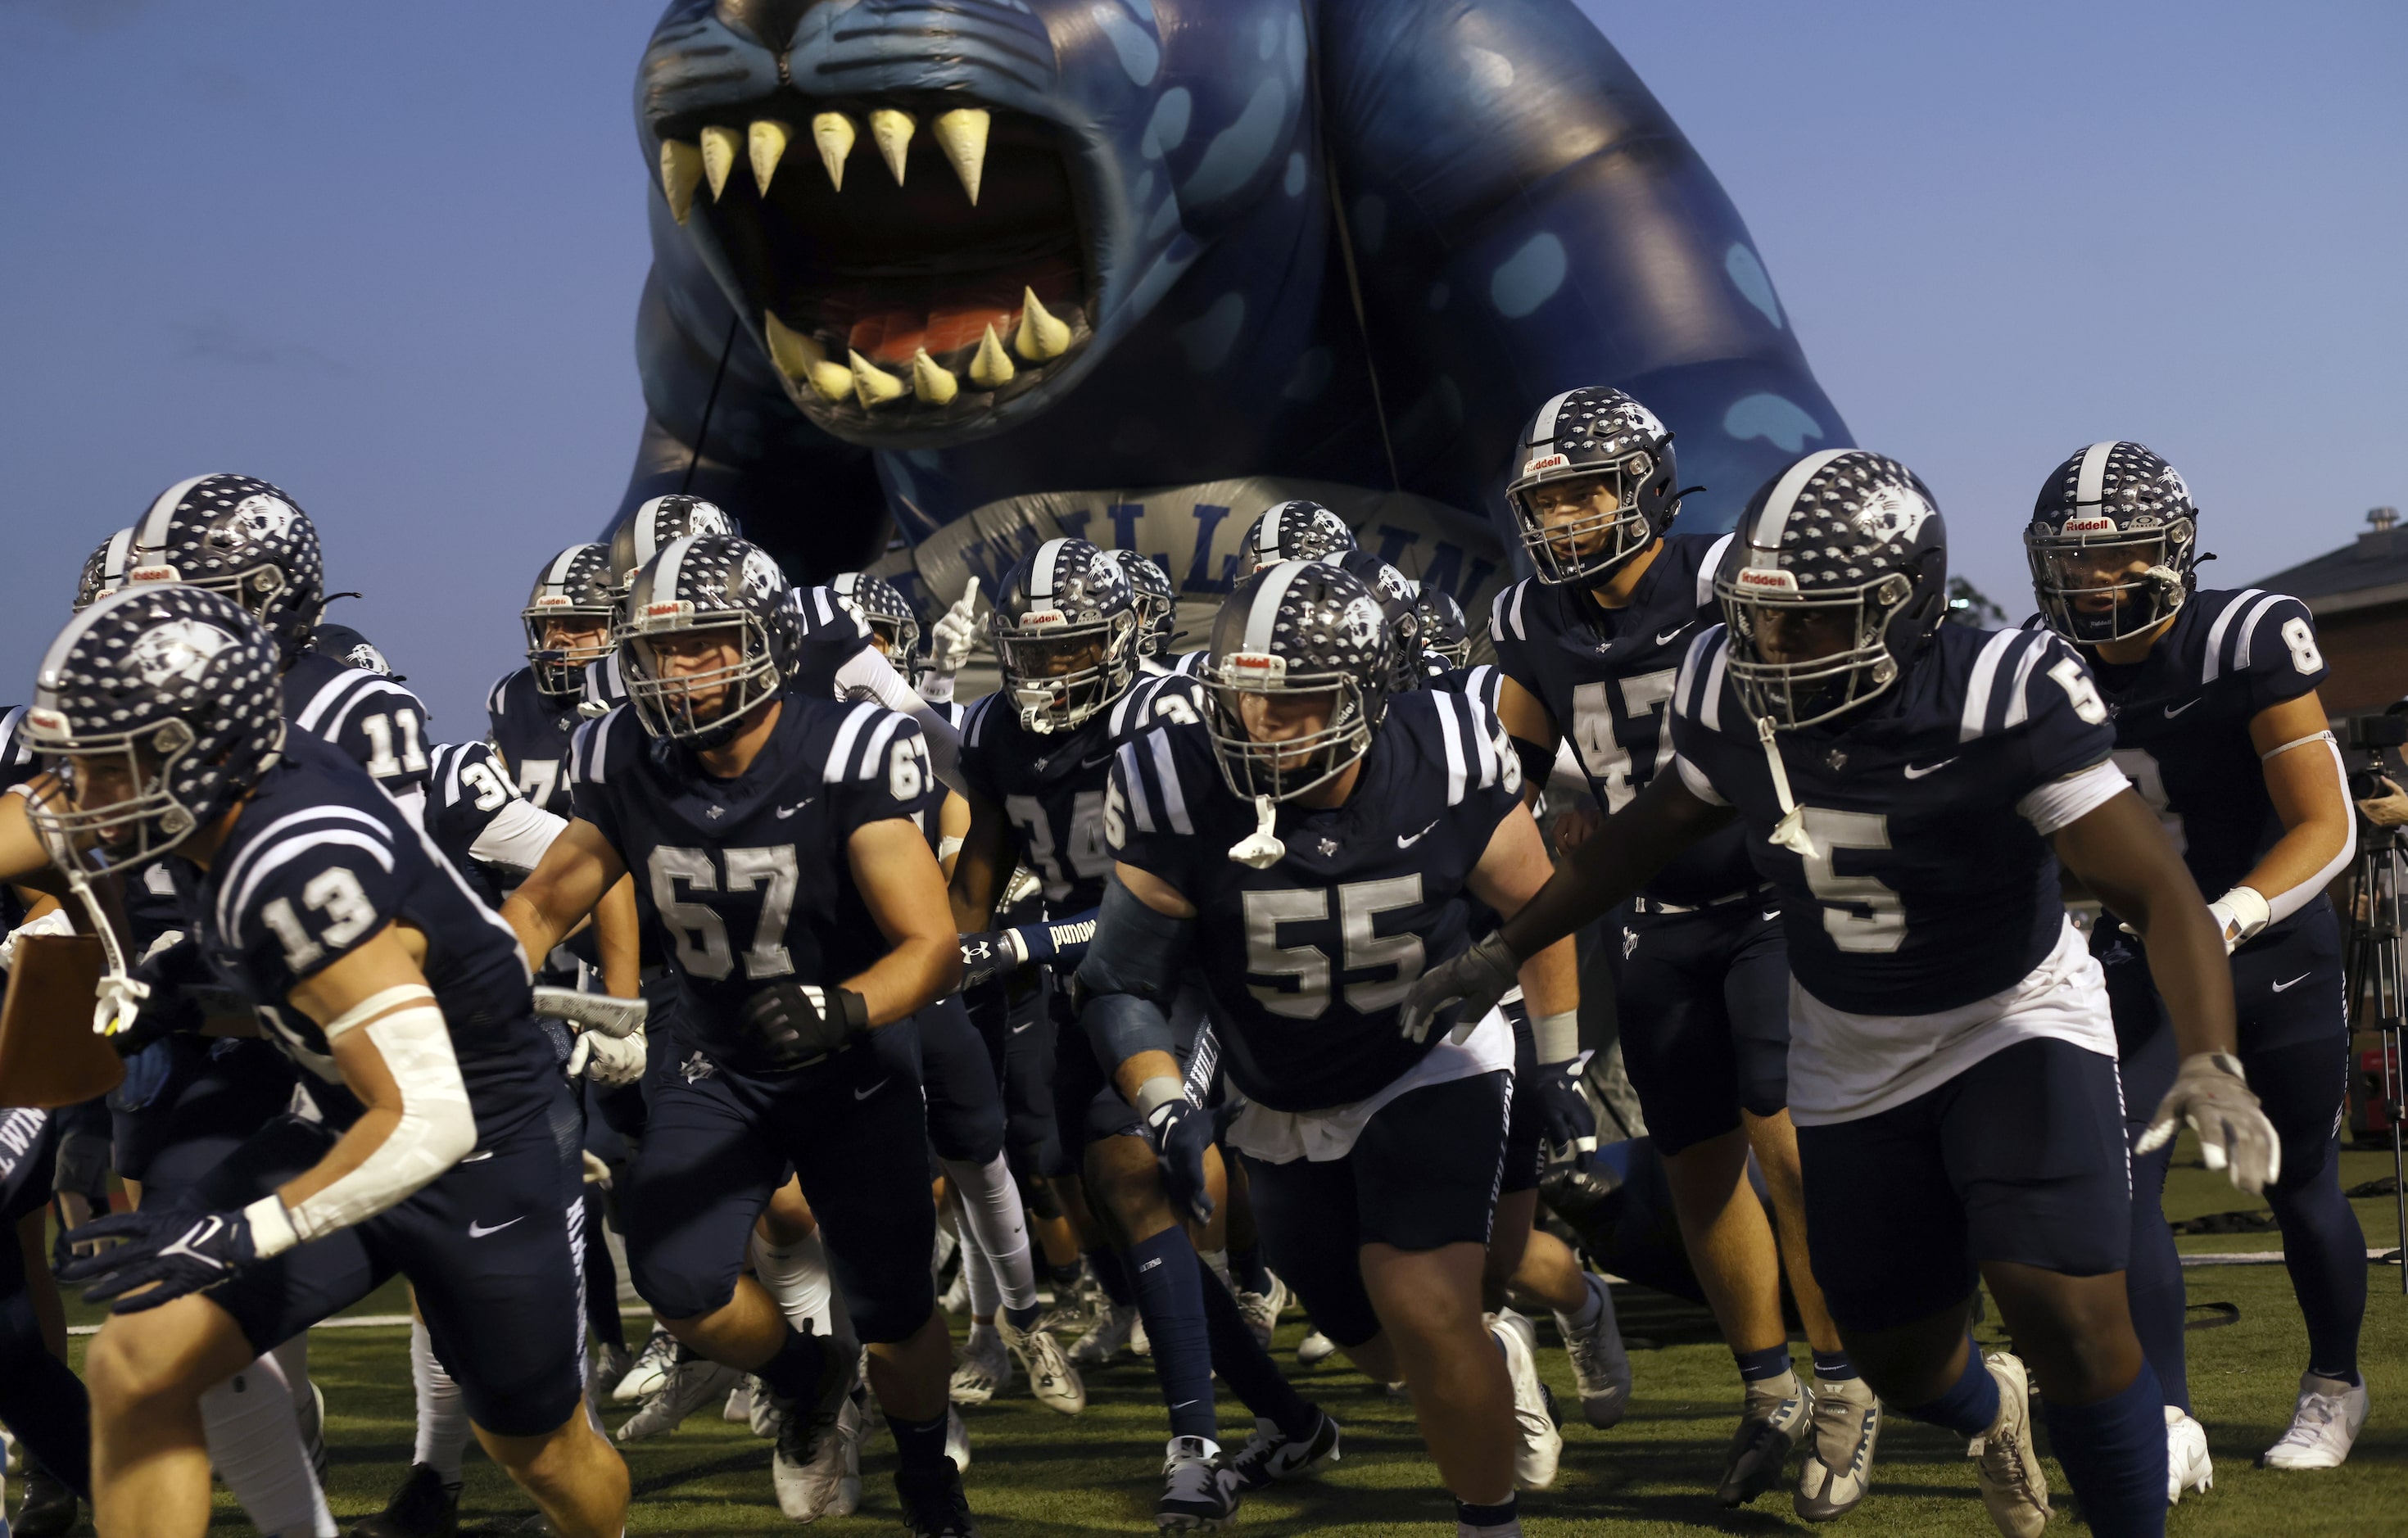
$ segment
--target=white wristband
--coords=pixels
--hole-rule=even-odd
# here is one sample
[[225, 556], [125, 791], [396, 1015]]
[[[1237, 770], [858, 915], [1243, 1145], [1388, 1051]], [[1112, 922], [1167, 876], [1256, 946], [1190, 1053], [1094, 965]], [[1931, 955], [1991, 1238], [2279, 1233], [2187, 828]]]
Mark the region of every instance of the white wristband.
[[2232, 941], [2235, 946], [2253, 938], [2264, 929], [2272, 918], [2271, 905], [2261, 894], [2246, 884], [2238, 884], [2229, 890], [2212, 907], [2230, 916], [2235, 931]]
[[1532, 1015], [1530, 1022], [1537, 1059], [1542, 1066], [1568, 1062], [1579, 1054], [1578, 1014], [1577, 1009], [1545, 1016]]
[[260, 1258], [268, 1258], [294, 1247], [300, 1240], [280, 1196], [270, 1193], [241, 1210], [251, 1228], [254, 1253]]
[[1168, 1075], [1158, 1075], [1145, 1081], [1140, 1085], [1135, 1107], [1142, 1116], [1150, 1120], [1154, 1111], [1164, 1105], [1186, 1099], [1184, 1084], [1179, 1079]]

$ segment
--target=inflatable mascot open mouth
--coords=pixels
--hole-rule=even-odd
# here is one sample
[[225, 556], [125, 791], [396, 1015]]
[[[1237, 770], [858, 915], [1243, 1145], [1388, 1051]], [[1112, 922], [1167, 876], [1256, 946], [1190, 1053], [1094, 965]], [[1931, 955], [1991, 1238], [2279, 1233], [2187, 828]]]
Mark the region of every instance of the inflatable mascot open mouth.
[[[897, 529], [912, 545], [998, 499], [1101, 488], [1167, 488], [1268, 476], [1422, 498], [1478, 543], [1517, 424], [1553, 391], [1611, 381], [1641, 395], [1680, 435], [1684, 476], [1713, 488], [1694, 521], [1726, 523], [1764, 471], [1804, 446], [1845, 443], [1845, 428], [1813, 380], [1740, 218], [1659, 105], [1570, 0], [675, 0], [655, 29], [638, 78], [637, 119], [652, 181], [653, 266], [638, 325], [638, 353], [651, 416], [629, 501], [682, 484], [725, 501], [793, 564], [818, 570], [869, 559]], [[1217, 534], [1232, 544], [1254, 509]]]

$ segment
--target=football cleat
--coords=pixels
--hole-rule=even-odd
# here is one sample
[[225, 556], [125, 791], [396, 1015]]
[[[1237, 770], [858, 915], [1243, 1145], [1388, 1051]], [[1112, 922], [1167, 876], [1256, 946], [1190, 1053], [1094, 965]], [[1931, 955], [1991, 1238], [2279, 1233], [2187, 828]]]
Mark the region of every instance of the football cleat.
[[2031, 1437], [2030, 1389], [2027, 1370], [2019, 1358], [2008, 1353], [1991, 1353], [1985, 1362], [1997, 1383], [2001, 1405], [1997, 1422], [1972, 1447], [1983, 1502], [1995, 1525], [2009, 1538], [2040, 1538], [2051, 1514], [2046, 1477]]
[[642, 1348], [618, 1379], [609, 1396], [614, 1403], [627, 1404], [648, 1398], [659, 1390], [673, 1358], [677, 1343], [666, 1330], [656, 1324]]
[[986, 1404], [1011, 1383], [1013, 1373], [1011, 1358], [999, 1334], [989, 1329], [975, 1329], [965, 1344], [950, 1383], [949, 1396], [953, 1404]]
[[949, 1405], [947, 1413], [946, 1455], [958, 1472], [966, 1472], [971, 1460], [971, 1451], [966, 1422], [956, 1407]]
[[1727, 1508], [1749, 1503], [1782, 1481], [1787, 1457], [1810, 1424], [1813, 1405], [1811, 1394], [1792, 1372], [1782, 1376], [1747, 1384], [1742, 1419], [1728, 1447], [1725, 1470], [1717, 1490], [1717, 1501]]
[[1052, 1306], [1039, 1319], [1039, 1327], [1063, 1339], [1082, 1336], [1092, 1329], [1104, 1309], [1111, 1305], [1098, 1281], [1082, 1265], [1076, 1285], [1068, 1290], [1055, 1288]]
[[947, 1459], [932, 1471], [896, 1471], [895, 1483], [908, 1531], [915, 1538], [980, 1538], [980, 1532], [961, 1484], [959, 1471]]
[[308, 1388], [307, 1396], [295, 1394], [296, 1424], [315, 1478], [322, 1491], [328, 1483], [329, 1457], [324, 1436], [325, 1423], [325, 1403], [322, 1389], [313, 1381], [306, 1381], [299, 1387]]
[[781, 1512], [791, 1520], [806, 1522], [855, 1510], [859, 1500], [858, 1447], [860, 1420], [850, 1397], [857, 1380], [854, 1360], [845, 1353], [830, 1352], [818, 1398], [807, 1405], [770, 1395], [769, 1428], [774, 1441], [773, 1483]]
[[1795, 1499], [1796, 1513], [1806, 1521], [1828, 1521], [1845, 1515], [1861, 1502], [1870, 1489], [1870, 1471], [1881, 1423], [1881, 1404], [1870, 1387], [1859, 1378], [1834, 1380], [1816, 1375], [1811, 1391], [1812, 1408], [1803, 1462]]
[[760, 1388], [759, 1380], [747, 1373], [729, 1392], [723, 1408], [722, 1418], [726, 1422], [751, 1425], [754, 1418], [756, 1401]]
[[602, 1347], [589, 1371], [587, 1381], [587, 1398], [597, 1416], [608, 1403], [616, 1386], [633, 1368], [635, 1358], [623, 1344]]
[[1551, 1395], [1540, 1375], [1535, 1352], [1535, 1330], [1527, 1319], [1509, 1309], [1490, 1316], [1489, 1330], [1503, 1354], [1512, 1388], [1512, 1406], [1517, 1433], [1514, 1471], [1517, 1489], [1544, 1489], [1555, 1477], [1563, 1444]]
[[1250, 1328], [1266, 1350], [1269, 1348], [1278, 1321], [1292, 1301], [1293, 1295], [1286, 1284], [1274, 1273], [1269, 1273], [1270, 1290], [1267, 1295], [1240, 1286], [1233, 1289], [1234, 1297]]
[[1299, 1477], [1341, 1459], [1341, 1428], [1334, 1418], [1323, 1411], [1312, 1437], [1290, 1439], [1269, 1419], [1257, 1418], [1254, 1431], [1240, 1448], [1224, 1458], [1224, 1466], [1236, 1475], [1240, 1490], [1257, 1489], [1272, 1483]]
[[1598, 1303], [1598, 1315], [1586, 1329], [1563, 1330], [1566, 1349], [1572, 1368], [1584, 1420], [1595, 1429], [1608, 1429], [1620, 1422], [1627, 1411], [1633, 1385], [1632, 1368], [1619, 1332], [1611, 1290], [1601, 1276], [1588, 1272], [1584, 1279]]
[[938, 1297], [939, 1306], [950, 1316], [958, 1317], [968, 1315], [972, 1308], [967, 1276], [968, 1266], [956, 1268], [951, 1280]]
[[1297, 1344], [1296, 1356], [1299, 1363], [1308, 1367], [1316, 1366], [1336, 1354], [1339, 1348], [1335, 1342], [1318, 1329], [1313, 1329]]
[[1082, 1368], [1104, 1365], [1113, 1360], [1129, 1345], [1132, 1333], [1140, 1322], [1137, 1308], [1107, 1303], [1094, 1318], [1091, 1328], [1068, 1353], [1070, 1362]]
[[[63, 1538], [78, 1525], [79, 1499], [73, 1491], [42, 1468], [28, 1468], [24, 1477], [23, 1494], [15, 1520], [16, 1538]], [[455, 1530], [448, 1526], [425, 1531], [447, 1537]], [[397, 1534], [395, 1538], [408, 1538], [408, 1534]]]
[[683, 1359], [672, 1362], [660, 1388], [618, 1430], [617, 1440], [624, 1444], [670, 1433], [706, 1403], [724, 1400], [743, 1377], [739, 1370], [699, 1357], [679, 1353]]
[[2179, 1408], [2170, 1405], [2163, 1407], [2168, 1441], [2168, 1504], [2178, 1504], [2186, 1488], [2203, 1493], [2213, 1485], [2213, 1468], [2205, 1430], [2196, 1419]]
[[1140, 1313], [1131, 1325], [1127, 1341], [1128, 1349], [1133, 1355], [1142, 1358], [1150, 1359], [1152, 1356], [1150, 1337]]
[[[437, 1470], [426, 1464], [412, 1464], [404, 1481], [394, 1492], [382, 1511], [350, 1528], [349, 1538], [456, 1538], [459, 1488], [446, 1488]], [[20, 1532], [31, 1531], [21, 1524]]]
[[1163, 1468], [1163, 1488], [1155, 1509], [1158, 1530], [1187, 1531], [1216, 1531], [1236, 1522], [1240, 1501], [1238, 1474], [1220, 1461], [1217, 1445], [1207, 1438], [1180, 1435], [1169, 1440]]
[[2351, 1386], [2336, 1379], [2303, 1373], [2291, 1424], [2283, 1437], [2262, 1456], [2263, 1465], [2271, 1469], [2297, 1470], [2338, 1467], [2346, 1459], [2370, 1411], [2369, 1395], [2364, 1385]]
[[1002, 1344], [1025, 1374], [1035, 1399], [1048, 1408], [1064, 1415], [1077, 1415], [1086, 1407], [1085, 1390], [1079, 1372], [1068, 1359], [1054, 1336], [1037, 1326], [1025, 1331], [1014, 1328], [1008, 1318], [998, 1314], [996, 1329]]

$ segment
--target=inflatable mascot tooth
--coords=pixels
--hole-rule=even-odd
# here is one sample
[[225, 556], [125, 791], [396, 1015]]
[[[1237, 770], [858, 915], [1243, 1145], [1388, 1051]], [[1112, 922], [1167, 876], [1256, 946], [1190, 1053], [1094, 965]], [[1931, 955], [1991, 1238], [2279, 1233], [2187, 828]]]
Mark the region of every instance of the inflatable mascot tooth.
[[635, 94], [654, 253], [637, 327], [647, 421], [625, 505], [683, 486], [724, 504], [798, 574], [880, 563], [924, 601], [950, 601], [970, 573], [992, 579], [1038, 539], [1066, 532], [1152, 554], [1197, 607], [1226, 591], [1242, 530], [1268, 502], [1308, 495], [1339, 509], [1370, 547], [1479, 611], [1510, 571], [1500, 533], [1502, 475], [1521, 423], [1555, 391], [1602, 381], [1631, 390], [1677, 432], [1688, 527], [1727, 526], [1758, 482], [1802, 449], [1847, 444], [1737, 211], [1658, 102], [1570, 0], [675, 0], [650, 39]]

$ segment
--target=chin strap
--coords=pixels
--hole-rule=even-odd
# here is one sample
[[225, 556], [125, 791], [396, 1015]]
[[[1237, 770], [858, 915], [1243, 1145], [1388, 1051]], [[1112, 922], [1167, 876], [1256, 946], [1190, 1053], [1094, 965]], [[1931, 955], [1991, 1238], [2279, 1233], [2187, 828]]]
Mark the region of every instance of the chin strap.
[[1277, 802], [1270, 796], [1257, 796], [1254, 798], [1258, 824], [1255, 830], [1228, 850], [1228, 856], [1231, 860], [1259, 870], [1267, 869], [1283, 859], [1286, 852], [1285, 845], [1275, 834]]
[[1795, 803], [1783, 759], [1777, 746], [1774, 725], [1769, 715], [1757, 719], [1757, 731], [1768, 758], [1772, 783], [1783, 815], [1770, 835], [1768, 841], [1811, 858], [1817, 853], [1812, 838], [1803, 827], [1801, 810]]
[[70, 889], [88, 915], [104, 950], [105, 970], [97, 987], [93, 1019], [94, 1034], [108, 1037], [131, 1028], [151, 991], [149, 984], [131, 976], [126, 957], [108, 913], [79, 864], [69, 864], [64, 868]]

